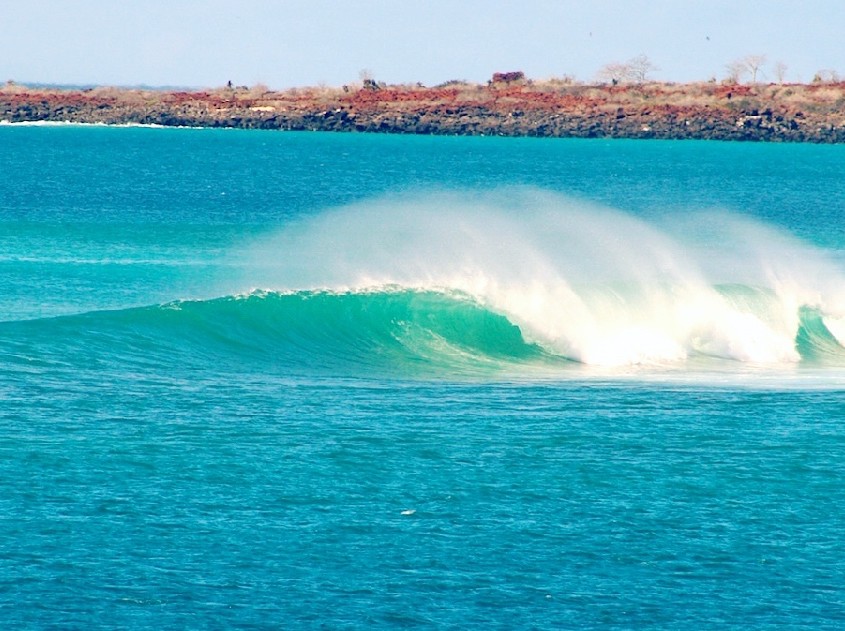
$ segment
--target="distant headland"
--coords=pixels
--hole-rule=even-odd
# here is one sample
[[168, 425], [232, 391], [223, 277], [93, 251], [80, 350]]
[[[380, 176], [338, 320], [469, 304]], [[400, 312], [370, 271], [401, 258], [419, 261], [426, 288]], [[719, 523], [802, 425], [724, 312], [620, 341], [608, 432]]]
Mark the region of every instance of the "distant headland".
[[692, 83], [616, 82], [584, 84], [565, 79], [531, 81], [521, 72], [496, 73], [486, 85], [453, 80], [431, 88], [417, 84], [387, 85], [368, 78], [352, 86], [294, 88], [276, 92], [263, 86], [228, 86], [201, 90], [165, 90], [104, 87], [86, 88], [44, 88], [8, 82], [0, 86], [0, 121], [12, 123], [47, 121], [110, 124], [150, 124], [180, 126], [418, 134], [554, 137], [695, 139], [845, 143], [845, 82], [835, 81], [806, 84], [711, 82]]

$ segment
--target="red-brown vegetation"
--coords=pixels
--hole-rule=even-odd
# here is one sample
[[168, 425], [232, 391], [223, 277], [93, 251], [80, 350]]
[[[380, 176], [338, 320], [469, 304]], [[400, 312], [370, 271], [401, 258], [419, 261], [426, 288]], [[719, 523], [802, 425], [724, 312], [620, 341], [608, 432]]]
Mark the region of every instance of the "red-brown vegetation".
[[159, 91], [102, 87], [86, 90], [38, 89], [12, 84], [0, 87], [0, 120], [12, 122], [35, 121], [62, 121], [115, 124], [129, 123], [299, 130], [360, 131], [430, 134], [454, 134], [573, 137], [692, 138], [830, 142], [845, 142], [845, 83], [747, 85], [706, 83], [679, 84], [663, 83], [588, 85], [557, 81], [533, 82], [521, 78], [495, 81], [486, 86], [454, 81], [431, 89], [419, 85], [387, 86], [378, 83], [378, 89], [313, 87], [271, 92], [263, 86], [191, 91]]

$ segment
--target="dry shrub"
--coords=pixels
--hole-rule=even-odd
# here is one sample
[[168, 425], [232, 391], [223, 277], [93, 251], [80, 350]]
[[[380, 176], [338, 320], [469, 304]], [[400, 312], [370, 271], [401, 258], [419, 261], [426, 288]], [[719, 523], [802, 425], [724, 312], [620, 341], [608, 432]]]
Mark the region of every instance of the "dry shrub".
[[845, 91], [843, 88], [835, 85], [825, 85], [822, 87], [814, 87], [810, 89], [809, 97], [814, 101], [825, 102], [834, 102], [842, 98]]
[[458, 88], [463, 88], [476, 86], [478, 84], [474, 84], [465, 80], [452, 79], [436, 85], [434, 87], [435, 89]]
[[565, 75], [561, 77], [555, 77], [539, 80], [533, 80], [528, 83], [529, 90], [533, 92], [547, 93], [566, 94], [574, 86], [579, 85], [577, 81], [571, 75]]
[[485, 88], [475, 84], [466, 84], [458, 88], [456, 95], [456, 99], [461, 101], [478, 102], [482, 102], [489, 99], [490, 95]]
[[428, 90], [422, 83], [416, 83], [387, 84], [387, 88], [405, 92], [416, 92]]
[[265, 84], [261, 83], [257, 83], [251, 87], [247, 90], [245, 96], [251, 99], [258, 99], [262, 98], [270, 92], [269, 88]]
[[89, 90], [87, 94], [93, 97], [97, 98], [118, 100], [126, 96], [127, 90], [111, 86], [98, 86]]
[[589, 86], [585, 86], [584, 90], [580, 91], [579, 96], [589, 99], [601, 101], [608, 100], [608, 96], [612, 93], [609, 90], [608, 86], [594, 85]]

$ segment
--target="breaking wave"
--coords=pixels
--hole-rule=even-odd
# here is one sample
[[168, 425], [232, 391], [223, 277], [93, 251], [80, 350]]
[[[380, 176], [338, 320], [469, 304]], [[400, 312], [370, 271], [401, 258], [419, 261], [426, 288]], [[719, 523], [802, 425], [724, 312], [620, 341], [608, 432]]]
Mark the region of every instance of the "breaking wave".
[[247, 293], [204, 300], [183, 300], [161, 305], [0, 324], [0, 347], [19, 365], [39, 361], [96, 363], [106, 357], [146, 365], [217, 366], [295, 374], [430, 376], [553, 373], [587, 367], [628, 370], [695, 370], [702, 366], [845, 367], [845, 277], [835, 256], [758, 222], [722, 212], [644, 218], [537, 191], [514, 190], [487, 195], [448, 194], [386, 199], [330, 211], [288, 226], [239, 252]]
[[358, 292], [391, 286], [420, 291], [460, 292], [488, 311], [502, 316], [519, 329], [525, 341], [553, 355], [583, 364], [602, 366], [660, 365], [707, 357], [761, 365], [786, 364], [838, 354], [839, 343], [845, 338], [845, 276], [832, 254], [810, 246], [774, 228], [751, 219], [723, 212], [654, 216], [649, 219], [534, 190], [512, 190], [485, 195], [448, 194], [388, 199], [342, 208], [288, 227], [253, 247], [249, 275], [255, 286], [284, 291], [321, 288], [333, 291]]
[[[510, 318], [481, 304], [466, 294], [386, 288], [378, 291], [343, 293], [312, 291], [289, 293], [263, 292], [198, 301], [181, 301], [163, 305], [0, 324], [0, 341], [8, 361], [62, 363], [91, 367], [117, 362], [162, 370], [170, 366], [204, 369], [209, 366], [240, 371], [271, 371], [277, 374], [325, 374], [355, 377], [392, 375], [399, 378], [501, 375], [545, 376], [562, 375], [583, 365], [583, 359], [556, 349], [554, 344], [533, 340]], [[792, 344], [765, 330], [760, 317], [749, 311], [720, 322], [731, 330], [700, 329], [684, 351], [665, 352], [666, 341], [650, 339], [645, 333], [632, 331], [619, 352], [630, 354], [635, 348], [646, 367], [674, 365], [680, 352], [687, 361], [743, 359], [753, 344], [756, 356], [821, 365], [845, 366], [845, 348], [817, 309], [801, 308]], [[727, 294], [733, 301], [770, 307], [771, 299], [734, 286]], [[609, 340], [601, 347], [604, 352], [614, 351]], [[739, 348], [729, 347], [733, 339]]]

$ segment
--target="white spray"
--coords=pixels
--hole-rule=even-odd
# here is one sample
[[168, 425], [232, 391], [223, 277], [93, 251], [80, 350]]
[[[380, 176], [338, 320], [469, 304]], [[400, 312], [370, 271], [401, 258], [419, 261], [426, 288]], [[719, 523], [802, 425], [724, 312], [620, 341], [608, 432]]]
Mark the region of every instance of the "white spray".
[[801, 305], [815, 307], [825, 313], [829, 331], [845, 340], [845, 273], [822, 252], [758, 222], [721, 212], [653, 221], [549, 193], [522, 189], [487, 193], [450, 193], [382, 199], [333, 210], [289, 226], [254, 246], [249, 281], [254, 285], [277, 290], [324, 289], [339, 291], [367, 291], [401, 288], [462, 292], [519, 325], [527, 339], [574, 360], [604, 366], [674, 362], [698, 354], [766, 364], [798, 361], [795, 343]]

